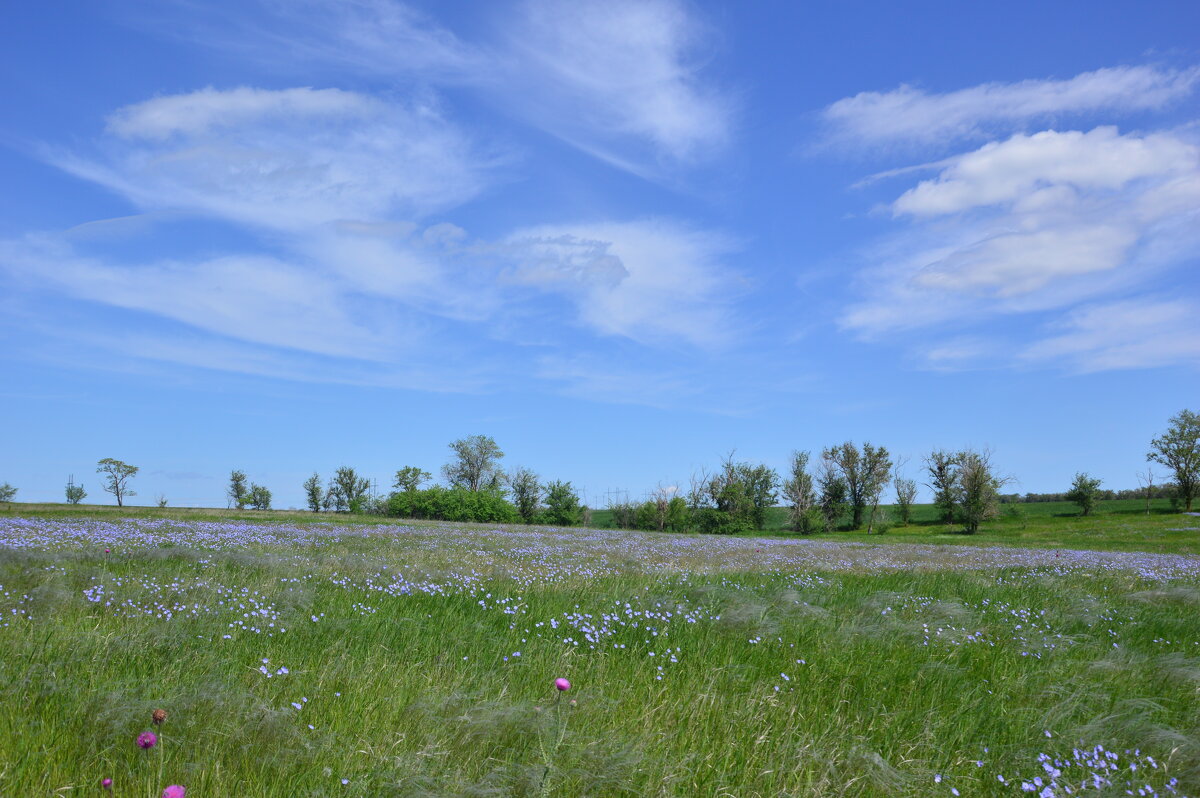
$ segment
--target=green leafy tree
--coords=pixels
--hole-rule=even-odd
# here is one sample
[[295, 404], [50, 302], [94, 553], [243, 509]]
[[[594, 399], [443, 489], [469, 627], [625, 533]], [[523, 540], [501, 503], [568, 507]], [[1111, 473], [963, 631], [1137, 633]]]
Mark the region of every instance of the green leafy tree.
[[328, 482], [322, 502], [322, 507], [327, 511], [342, 512], [348, 509], [348, 500], [342, 490], [332, 478]]
[[227, 495], [229, 506], [235, 506], [239, 509], [244, 508], [248, 500], [247, 476], [242, 470], [232, 470], [230, 476], [227, 491]]
[[308, 507], [314, 513], [319, 513], [322, 508], [323, 492], [321, 484], [321, 480], [318, 473], [314, 472], [309, 478], [304, 481], [303, 486]]
[[76, 485], [70, 482], [65, 488], [65, 493], [67, 502], [74, 505], [79, 504], [87, 495], [83, 485]]
[[1151, 451], [1147, 455], [1147, 460], [1162, 464], [1173, 471], [1178, 495], [1185, 503], [1185, 510], [1190, 512], [1200, 479], [1200, 416], [1185, 409], [1170, 419], [1170, 426], [1164, 434], [1151, 440]]
[[519, 467], [506, 475], [506, 479], [512, 500], [523, 522], [529, 524], [534, 523], [540, 508], [542, 493], [542, 488], [539, 475], [526, 467]]
[[246, 503], [256, 510], [267, 510], [271, 509], [272, 494], [270, 490], [263, 486], [252, 483], [246, 497]]
[[412, 492], [420, 489], [422, 484], [432, 479], [432, 474], [418, 467], [412, 466], [406, 466], [396, 471], [393, 488], [398, 491]]
[[977, 532], [981, 522], [995, 517], [998, 512], [1000, 488], [1010, 480], [995, 474], [991, 461], [991, 453], [987, 450], [980, 452], [966, 450], [956, 455], [957, 468], [958, 504], [966, 534], [973, 534]]
[[1074, 502], [1080, 507], [1081, 515], [1088, 516], [1094, 509], [1102, 480], [1090, 477], [1087, 473], [1076, 473], [1071, 489], [1066, 494], [1067, 500]]
[[0, 485], [0, 502], [12, 502], [18, 490], [17, 488], [6, 482]]
[[891, 462], [887, 449], [864, 443], [861, 452], [853, 442], [847, 442], [823, 451], [823, 459], [834, 464], [839, 471], [846, 486], [846, 498], [852, 513], [852, 527], [857, 528], [862, 526], [863, 515], [868, 504], [872, 504], [872, 512], [877, 504], [879, 496], [890, 474]]
[[826, 456], [824, 452], [821, 467], [818, 475], [819, 499], [819, 506], [822, 518], [824, 531], [830, 532], [837, 528], [847, 507], [848, 486], [837, 464]]
[[499, 461], [505, 454], [491, 437], [483, 435], [474, 435], [452, 442], [449, 446], [452, 451], [454, 459], [443, 466], [443, 476], [451, 486], [472, 491], [499, 491], [503, 484], [503, 473], [499, 466]]
[[915, 502], [917, 491], [917, 484], [915, 480], [903, 478], [897, 475], [893, 481], [896, 497], [896, 505], [902, 523], [907, 526], [910, 520], [912, 507]]
[[557, 480], [546, 483], [544, 487], [546, 509], [542, 515], [547, 524], [559, 526], [572, 526], [579, 524], [582, 514], [582, 509], [579, 498], [569, 481], [561, 481]]
[[954, 520], [956, 502], [959, 491], [958, 454], [939, 449], [932, 452], [925, 458], [926, 470], [930, 480], [926, 484], [933, 492], [934, 504], [939, 510], [944, 523], [952, 524]]
[[783, 483], [782, 489], [783, 495], [788, 504], [789, 527], [800, 534], [809, 534], [815, 530], [813, 511], [817, 504], [817, 498], [812, 475], [807, 472], [810, 455], [808, 451], [793, 451], [791, 459], [788, 478]]
[[137, 494], [128, 487], [128, 482], [138, 473], [139, 468], [112, 458], [105, 458], [97, 462], [97, 473], [101, 474], [104, 480], [103, 489], [115, 496], [118, 506], [123, 506], [124, 499]]
[[336, 470], [333, 480], [344, 500], [345, 505], [348, 510], [355, 513], [360, 512], [364, 509], [365, 501], [370, 488], [370, 481], [364, 477], [360, 477], [353, 468], [343, 466]]

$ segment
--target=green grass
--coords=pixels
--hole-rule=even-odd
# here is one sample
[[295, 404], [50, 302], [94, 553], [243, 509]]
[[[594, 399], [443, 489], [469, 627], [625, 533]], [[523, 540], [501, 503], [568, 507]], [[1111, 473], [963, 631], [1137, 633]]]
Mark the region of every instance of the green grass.
[[[1178, 778], [1181, 792], [1200, 792], [1200, 580], [1101, 567], [1084, 557], [1067, 566], [971, 568], [938, 561], [936, 549], [821, 546], [802, 566], [786, 559], [809, 549], [785, 541], [470, 528], [459, 526], [346, 525], [313, 540], [306, 516], [274, 516], [275, 527], [229, 523], [229, 515], [139, 510], [145, 534], [121, 545], [116, 513], [50, 510], [47, 518], [0, 516], [0, 559], [0, 789], [0, 796], [99, 794], [99, 779], [113, 777], [117, 796], [158, 796], [166, 783], [186, 784], [189, 796], [555, 795], [801, 796], [850, 795], [1022, 795], [1017, 777], [1045, 776], [1036, 758], [1042, 752], [1069, 757], [1073, 746], [1139, 749], [1163, 767], [1138, 771], [1138, 786]], [[1076, 527], [1074, 519], [1029, 516], [1024, 530], [1001, 524], [955, 543], [994, 543], [987, 537], [1058, 526], [1061, 539], [1129, 534], [1107, 524], [1180, 524], [1181, 516], [1100, 516]], [[226, 523], [228, 543], [202, 546], [186, 527], [156, 528], [158, 517]], [[159, 746], [146, 753], [133, 744], [157, 706], [169, 710]], [[606, 612], [623, 619], [591, 649], [572, 616], [596, 628]], [[920, 566], [884, 569], [873, 558], [877, 552], [921, 554]], [[889, 543], [940, 538], [923, 526], [879, 536]], [[445, 589], [398, 595], [399, 574], [414, 583], [437, 582]], [[264, 658], [291, 671], [268, 679], [258, 669]], [[99, 583], [113, 606], [83, 597]], [[561, 695], [551, 685], [561, 675], [575, 686]], [[243, 618], [257, 606], [271, 606], [270, 617]], [[475, 572], [480, 581], [464, 589], [462, 575]], [[30, 528], [50, 530], [33, 546]]]

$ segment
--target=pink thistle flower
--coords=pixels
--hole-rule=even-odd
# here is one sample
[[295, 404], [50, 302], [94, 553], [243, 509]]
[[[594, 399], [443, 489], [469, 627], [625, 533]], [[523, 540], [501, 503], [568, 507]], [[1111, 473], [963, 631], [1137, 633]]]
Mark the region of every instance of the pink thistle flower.
[[144, 732], [137, 737], [136, 742], [139, 747], [145, 749], [149, 749], [155, 746], [157, 742], [157, 736], [152, 732]]
[[558, 691], [568, 691], [571, 687], [571, 683], [565, 678], [559, 678], [555, 680], [554, 685]]
[[185, 798], [185, 787], [178, 785], [170, 785], [164, 789], [161, 798]]
[[101, 787], [106, 790], [110, 792], [112, 791], [112, 784], [113, 782], [111, 778], [104, 778], [101, 782]]

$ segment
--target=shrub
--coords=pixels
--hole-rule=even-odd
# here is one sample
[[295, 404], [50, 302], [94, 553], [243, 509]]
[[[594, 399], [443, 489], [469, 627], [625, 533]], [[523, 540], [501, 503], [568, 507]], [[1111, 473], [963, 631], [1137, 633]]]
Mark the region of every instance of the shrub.
[[521, 519], [515, 507], [505, 500], [498, 491], [474, 491], [461, 488], [447, 488], [435, 486], [428, 489], [396, 492], [390, 495], [387, 505], [387, 513], [393, 516], [419, 519], [487, 523], [517, 523]]

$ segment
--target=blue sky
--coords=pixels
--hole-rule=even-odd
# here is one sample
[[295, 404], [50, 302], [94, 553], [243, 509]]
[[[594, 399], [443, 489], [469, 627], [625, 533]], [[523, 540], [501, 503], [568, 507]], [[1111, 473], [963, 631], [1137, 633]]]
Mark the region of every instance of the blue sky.
[[1115, 488], [1134, 486], [1150, 438], [1200, 395], [1200, 10], [1195, 3], [919, 3], [451, 2], [36, 2], [10, 10], [0, 50], [0, 331], [1, 480], [18, 486], [23, 501], [60, 500], [69, 473], [102, 502], [94, 462], [111, 456], [139, 466], [137, 502], [221, 506], [227, 472], [238, 467], [274, 491], [276, 506], [302, 505], [302, 479], [349, 464], [386, 485], [403, 464], [438, 472], [455, 437], [491, 434], [507, 453], [504, 463], [575, 482], [598, 507], [612, 489], [635, 495], [685, 481], [726, 453], [783, 468], [791, 451], [867, 439], [905, 458], [912, 477], [931, 448], [989, 447], [1016, 491], [1060, 491], [1083, 469]]

